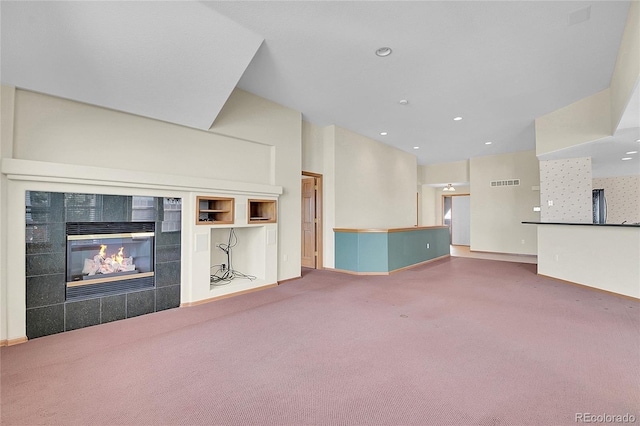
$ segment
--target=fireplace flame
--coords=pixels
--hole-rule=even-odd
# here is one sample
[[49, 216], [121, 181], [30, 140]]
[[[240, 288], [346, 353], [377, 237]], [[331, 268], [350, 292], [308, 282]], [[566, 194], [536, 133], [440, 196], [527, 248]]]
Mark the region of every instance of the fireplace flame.
[[123, 264], [124, 256], [123, 252], [124, 248], [122, 247], [120, 247], [118, 253], [115, 255], [114, 256], [115, 261], [119, 264]]
[[124, 252], [124, 247], [120, 247], [117, 253], [114, 253], [109, 256], [106, 254], [108, 246], [103, 244], [100, 248], [99, 254], [95, 255], [92, 259], [85, 259], [85, 264], [83, 269], [83, 273], [92, 276], [96, 274], [107, 274], [121, 272], [126, 272], [135, 271], [135, 267], [132, 257], [125, 257]]

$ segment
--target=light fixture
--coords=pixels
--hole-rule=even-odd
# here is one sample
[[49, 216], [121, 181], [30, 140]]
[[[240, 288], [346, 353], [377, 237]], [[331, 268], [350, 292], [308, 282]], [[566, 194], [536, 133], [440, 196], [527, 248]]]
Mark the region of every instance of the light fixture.
[[417, 146], [414, 146], [413, 149], [415, 150], [417, 150], [421, 147]]
[[621, 159], [623, 160], [622, 161], [632, 160], [632, 157], [625, 157]]
[[493, 143], [490, 141], [486, 142], [485, 141], [485, 145], [490, 145]]
[[404, 99], [403, 99], [399, 101], [399, 104], [403, 105], [407, 105], [408, 104], [408, 100]]
[[456, 116], [458, 117], [454, 117], [453, 120], [456, 121], [461, 121], [463, 118], [460, 116]]
[[632, 154], [636, 154], [639, 152], [637, 151], [630, 151], [625, 153], [628, 155]]
[[384, 136], [388, 135], [388, 132], [380, 132], [381, 137], [382, 136]]
[[378, 48], [375, 52], [376, 55], [380, 57], [384, 57], [388, 56], [392, 53], [392, 49], [388, 47], [380, 47], [382, 48]]
[[455, 191], [455, 188], [451, 185], [453, 184], [447, 184], [447, 187], [443, 188], [443, 191], [447, 192], [451, 192]]
[[636, 142], [640, 142], [640, 139], [637, 139]]

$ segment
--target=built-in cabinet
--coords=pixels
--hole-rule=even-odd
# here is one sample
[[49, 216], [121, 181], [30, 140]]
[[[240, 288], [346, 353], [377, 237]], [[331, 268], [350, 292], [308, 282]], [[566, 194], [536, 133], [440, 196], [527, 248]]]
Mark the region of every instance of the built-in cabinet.
[[277, 211], [276, 200], [266, 200], [248, 199], [248, 223], [277, 223]]
[[190, 240], [185, 243], [193, 248], [191, 255], [191, 263], [188, 267], [190, 272], [191, 300], [184, 300], [183, 306], [210, 300], [267, 286], [277, 285], [278, 245], [277, 198], [268, 199], [270, 194], [244, 194], [235, 194], [231, 197], [216, 193], [209, 195], [193, 194], [192, 203], [197, 218], [192, 234], [186, 235]]
[[[230, 197], [197, 196], [196, 201], [196, 224], [203, 225], [234, 224], [235, 199]], [[277, 223], [277, 204], [276, 200], [259, 199], [247, 199], [247, 224], [254, 224]]]
[[198, 196], [196, 203], [196, 224], [200, 225], [223, 224], [234, 224], [234, 206], [235, 202], [234, 198], [218, 197]]

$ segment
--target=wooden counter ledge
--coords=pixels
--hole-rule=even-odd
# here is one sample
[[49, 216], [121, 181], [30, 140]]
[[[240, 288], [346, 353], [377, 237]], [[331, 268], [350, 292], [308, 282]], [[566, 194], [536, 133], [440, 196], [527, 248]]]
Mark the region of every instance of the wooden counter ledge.
[[422, 227], [393, 228], [334, 228], [334, 232], [360, 233], [384, 233], [403, 232], [419, 230], [433, 229], [448, 228], [448, 226], [424, 226]]

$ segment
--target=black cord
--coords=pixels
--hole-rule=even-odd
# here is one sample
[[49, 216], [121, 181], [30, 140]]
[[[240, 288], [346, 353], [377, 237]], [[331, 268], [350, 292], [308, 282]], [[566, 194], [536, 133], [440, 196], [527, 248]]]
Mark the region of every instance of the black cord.
[[227, 255], [227, 264], [213, 265], [211, 269], [218, 267], [215, 273], [210, 275], [210, 283], [213, 285], [225, 285], [230, 283], [233, 279], [238, 278], [253, 280], [256, 280], [255, 276], [245, 274], [233, 269], [232, 262], [232, 248], [236, 246], [238, 242], [238, 239], [233, 228], [230, 229], [228, 243], [226, 244], [222, 243], [215, 245]]

